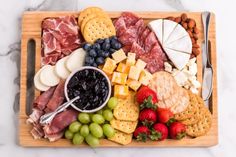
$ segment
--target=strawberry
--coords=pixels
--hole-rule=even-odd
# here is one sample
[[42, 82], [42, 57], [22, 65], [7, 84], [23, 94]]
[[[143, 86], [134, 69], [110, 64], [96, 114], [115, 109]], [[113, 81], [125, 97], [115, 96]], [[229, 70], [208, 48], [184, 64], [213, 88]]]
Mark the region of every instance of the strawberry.
[[174, 115], [169, 109], [159, 108], [157, 110], [157, 118], [160, 123], [170, 123], [174, 121]]
[[169, 129], [170, 137], [173, 139], [183, 139], [181, 138], [185, 137], [186, 133], [186, 127], [183, 123], [179, 122], [173, 122], [172, 124], [171, 122]]
[[150, 134], [150, 129], [149, 131], [148, 127], [144, 126], [140, 126], [137, 128], [136, 129], [133, 134], [135, 138], [139, 141], [147, 142], [146, 141], [147, 139]]
[[149, 136], [151, 140], [163, 140], [167, 138], [168, 134], [168, 129], [166, 125], [161, 123], [156, 123], [156, 125], [155, 123], [151, 132], [151, 135]]
[[150, 95], [151, 97], [151, 99], [153, 104], [158, 102], [158, 100], [156, 92], [151, 89], [150, 88], [146, 86], [142, 86], [138, 91], [136, 96], [137, 102], [141, 104], [142, 103], [143, 103], [146, 98], [147, 100]]
[[146, 108], [142, 110], [139, 115], [139, 119], [142, 123], [142, 124], [146, 126], [150, 126], [155, 123], [157, 119], [157, 115], [155, 111], [151, 109], [147, 108]]

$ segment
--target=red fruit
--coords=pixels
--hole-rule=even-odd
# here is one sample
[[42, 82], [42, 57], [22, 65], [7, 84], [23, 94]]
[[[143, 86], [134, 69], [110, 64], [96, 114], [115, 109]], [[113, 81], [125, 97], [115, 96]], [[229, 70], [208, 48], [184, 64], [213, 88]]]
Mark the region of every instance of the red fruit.
[[150, 138], [152, 140], [163, 140], [167, 138], [168, 136], [168, 129], [166, 125], [161, 123], [156, 123], [153, 127], [153, 129], [151, 133]]
[[141, 121], [143, 125], [148, 126], [149, 126], [155, 123], [157, 119], [157, 115], [155, 111], [151, 109], [147, 108], [145, 109], [144, 109], [140, 112], [139, 116], [139, 120]]
[[151, 89], [150, 88], [146, 86], [142, 86], [138, 91], [136, 96], [137, 102], [141, 104], [142, 103], [143, 103], [146, 98], [147, 100], [150, 95], [152, 99], [152, 103], [157, 103], [158, 101], [157, 97], [156, 92]]
[[158, 108], [157, 111], [157, 118], [160, 123], [167, 123], [171, 121], [173, 121], [174, 115], [169, 109]]
[[183, 139], [181, 138], [185, 137], [186, 133], [186, 127], [183, 123], [179, 122], [173, 122], [172, 124], [171, 122], [169, 129], [170, 137], [173, 139]]
[[149, 127], [144, 126], [140, 126], [137, 128], [136, 129], [133, 134], [135, 138], [139, 141], [147, 142], [146, 141], [147, 139], [150, 134], [150, 132], [148, 128]]

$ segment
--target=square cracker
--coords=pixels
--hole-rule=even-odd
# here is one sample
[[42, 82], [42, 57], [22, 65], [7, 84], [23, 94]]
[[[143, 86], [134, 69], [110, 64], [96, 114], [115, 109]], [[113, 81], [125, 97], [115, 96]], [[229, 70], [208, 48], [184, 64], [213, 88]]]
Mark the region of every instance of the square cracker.
[[126, 145], [132, 142], [132, 134], [128, 134], [121, 132], [117, 130], [115, 130], [116, 132], [114, 136], [110, 138], [108, 138], [109, 140], [123, 145]]
[[113, 128], [128, 134], [133, 133], [137, 125], [138, 121], [127, 121], [112, 119], [114, 120], [110, 121], [111, 125]]

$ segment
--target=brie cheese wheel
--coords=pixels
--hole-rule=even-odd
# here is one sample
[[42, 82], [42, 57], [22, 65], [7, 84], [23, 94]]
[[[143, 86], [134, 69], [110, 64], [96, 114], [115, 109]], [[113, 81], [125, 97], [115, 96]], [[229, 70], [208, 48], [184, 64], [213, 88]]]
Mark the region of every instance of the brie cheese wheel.
[[183, 69], [188, 62], [190, 58], [190, 54], [185, 53], [181, 53], [181, 52], [166, 48], [164, 48], [165, 51], [170, 60], [172, 61], [176, 68], [180, 69], [179, 70]]
[[82, 48], [80, 48], [78, 49], [73, 52], [72, 53], [69, 57], [66, 62], [66, 68], [71, 72], [83, 66], [84, 64], [86, 53]]
[[168, 39], [175, 29], [175, 27], [179, 24], [170, 20], [164, 20], [163, 23], [163, 29], [162, 27], [163, 31], [163, 40], [162, 44], [165, 44], [163, 43], [167, 42]]
[[67, 68], [66, 69], [65, 63], [69, 57], [70, 56], [67, 56], [63, 58], [58, 61], [57, 62], [55, 66], [55, 71], [58, 76], [63, 79], [65, 79], [69, 76], [70, 72]]
[[52, 87], [53, 86], [57, 85], [60, 81], [60, 79], [56, 74], [55, 70], [55, 66], [47, 65], [45, 65], [42, 70], [40, 74], [40, 80], [44, 85]]
[[42, 68], [35, 74], [34, 78], [34, 82], [35, 88], [39, 90], [40, 91], [46, 91], [51, 87], [46, 85], [45, 85], [40, 81], [40, 77], [41, 71], [44, 69]]
[[154, 32], [158, 39], [160, 43], [163, 43], [163, 19], [158, 19], [160, 20], [155, 20], [150, 22], [148, 25], [150, 29]]

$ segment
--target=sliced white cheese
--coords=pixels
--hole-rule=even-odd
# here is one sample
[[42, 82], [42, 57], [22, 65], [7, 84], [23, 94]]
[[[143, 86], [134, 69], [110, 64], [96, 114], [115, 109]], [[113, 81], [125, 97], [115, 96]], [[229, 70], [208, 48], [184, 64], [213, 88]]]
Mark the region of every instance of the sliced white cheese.
[[37, 90], [38, 89], [40, 91], [47, 91], [50, 87], [51, 86], [47, 86], [43, 84], [40, 80], [40, 76], [41, 72], [45, 66], [42, 68], [35, 74], [34, 79], [34, 84]]
[[176, 68], [180, 70], [184, 68], [188, 62], [190, 57], [190, 54], [182, 53], [171, 49], [165, 48], [164, 49], [167, 55], [172, 62], [175, 66]]
[[57, 85], [59, 83], [60, 79], [56, 74], [55, 70], [55, 66], [47, 65], [45, 65], [42, 70], [39, 76], [40, 76], [40, 80], [44, 85], [52, 87], [53, 86]]
[[177, 25], [173, 31], [170, 35], [169, 38], [164, 42], [166, 43], [162, 43], [165, 45], [180, 39], [184, 37], [185, 36], [189, 36], [186, 30], [179, 24], [177, 24]]
[[163, 19], [157, 19], [159, 20], [154, 20], [149, 23], [148, 25], [151, 30], [155, 33], [160, 43], [163, 43]]
[[178, 51], [185, 53], [191, 54], [192, 52], [192, 45], [191, 38], [188, 36], [186, 36], [180, 39], [165, 45], [164, 48], [172, 49]]
[[84, 64], [86, 53], [82, 48], [80, 48], [78, 49], [73, 52], [72, 53], [69, 57], [65, 63], [66, 64], [66, 68], [71, 72], [83, 66]]
[[56, 73], [60, 78], [65, 79], [70, 75], [70, 72], [66, 67], [65, 63], [69, 57], [70, 56], [67, 56], [63, 58], [58, 61], [57, 62], [55, 66], [55, 71]]
[[167, 20], [165, 19], [163, 22], [163, 40], [162, 44], [166, 42], [166, 41], [173, 32], [178, 23], [174, 22], [175, 21]]

